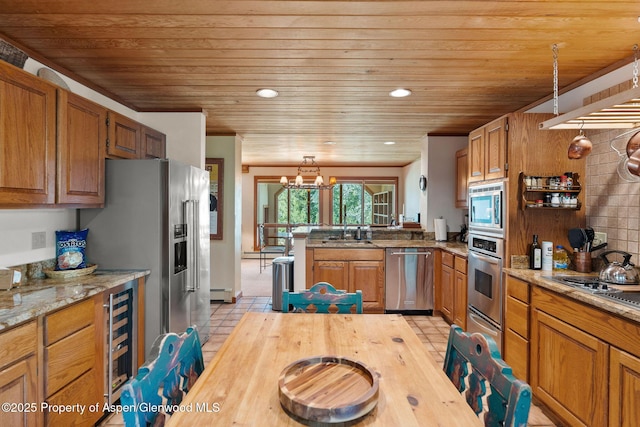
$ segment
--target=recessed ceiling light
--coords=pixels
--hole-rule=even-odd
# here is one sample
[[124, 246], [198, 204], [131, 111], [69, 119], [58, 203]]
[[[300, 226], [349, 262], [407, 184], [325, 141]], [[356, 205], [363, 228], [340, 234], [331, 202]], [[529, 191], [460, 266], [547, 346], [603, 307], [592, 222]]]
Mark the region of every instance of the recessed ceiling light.
[[327, 141], [323, 143], [326, 145], [336, 145], [336, 142], [334, 141]]
[[397, 143], [394, 141], [387, 141], [382, 144], [386, 145], [394, 145]]
[[411, 95], [411, 90], [402, 88], [398, 88], [390, 92], [389, 95], [393, 97], [405, 97]]
[[257, 90], [256, 93], [259, 97], [266, 98], [272, 98], [277, 97], [279, 93], [275, 90], [267, 88], [264, 88]]

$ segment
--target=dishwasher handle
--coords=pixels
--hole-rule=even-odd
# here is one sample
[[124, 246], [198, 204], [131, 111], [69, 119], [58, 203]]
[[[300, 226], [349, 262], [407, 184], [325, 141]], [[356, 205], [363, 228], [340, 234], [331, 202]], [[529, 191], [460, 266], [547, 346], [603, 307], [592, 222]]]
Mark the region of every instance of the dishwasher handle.
[[428, 256], [432, 254], [432, 252], [391, 252], [390, 255], [424, 255]]

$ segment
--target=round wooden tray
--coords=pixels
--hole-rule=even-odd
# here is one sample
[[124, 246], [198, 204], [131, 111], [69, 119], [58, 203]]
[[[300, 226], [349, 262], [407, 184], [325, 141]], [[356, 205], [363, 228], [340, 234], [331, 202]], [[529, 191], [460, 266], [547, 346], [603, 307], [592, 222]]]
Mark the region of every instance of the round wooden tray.
[[79, 277], [91, 274], [95, 271], [98, 266], [97, 264], [89, 264], [86, 268], [80, 269], [60, 270], [44, 269], [43, 271], [46, 276], [50, 278], [59, 279], [65, 279]]
[[306, 420], [333, 423], [349, 421], [362, 417], [371, 411], [377, 405], [379, 388], [377, 375], [360, 362], [343, 357], [335, 356], [318, 356], [299, 360], [292, 363], [283, 370], [279, 378], [279, 396], [282, 407], [290, 413]]

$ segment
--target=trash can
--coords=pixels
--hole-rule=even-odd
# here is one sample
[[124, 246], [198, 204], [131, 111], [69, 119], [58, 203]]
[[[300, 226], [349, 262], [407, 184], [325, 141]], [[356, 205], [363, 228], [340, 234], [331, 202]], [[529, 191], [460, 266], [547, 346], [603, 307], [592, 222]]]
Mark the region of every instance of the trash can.
[[272, 310], [277, 311], [282, 311], [282, 298], [283, 290], [288, 289], [291, 293], [294, 289], [293, 281], [294, 275], [293, 267], [294, 261], [294, 256], [284, 256], [275, 258], [272, 263], [273, 282], [272, 293]]

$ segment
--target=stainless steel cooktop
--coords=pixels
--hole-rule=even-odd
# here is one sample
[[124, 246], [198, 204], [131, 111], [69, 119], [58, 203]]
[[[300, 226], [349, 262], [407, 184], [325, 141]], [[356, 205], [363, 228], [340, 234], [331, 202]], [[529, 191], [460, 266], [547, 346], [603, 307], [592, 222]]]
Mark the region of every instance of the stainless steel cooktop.
[[635, 308], [640, 309], [640, 292], [634, 292], [624, 291], [617, 289], [610, 288], [608, 283], [599, 281], [598, 276], [557, 276], [543, 276], [543, 278], [556, 282], [571, 286], [582, 291], [603, 297]]

